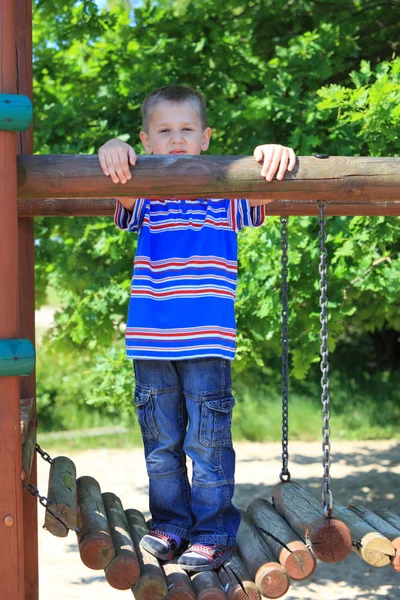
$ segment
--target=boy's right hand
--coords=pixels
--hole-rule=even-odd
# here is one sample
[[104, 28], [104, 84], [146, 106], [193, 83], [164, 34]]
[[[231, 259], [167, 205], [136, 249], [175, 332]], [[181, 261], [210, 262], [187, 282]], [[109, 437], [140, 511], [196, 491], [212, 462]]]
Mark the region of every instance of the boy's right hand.
[[114, 183], [126, 183], [126, 181], [131, 179], [129, 164], [133, 166], [136, 164], [137, 156], [133, 148], [128, 144], [119, 139], [115, 138], [110, 140], [100, 147], [98, 151], [98, 155], [101, 167], [105, 175], [110, 177]]

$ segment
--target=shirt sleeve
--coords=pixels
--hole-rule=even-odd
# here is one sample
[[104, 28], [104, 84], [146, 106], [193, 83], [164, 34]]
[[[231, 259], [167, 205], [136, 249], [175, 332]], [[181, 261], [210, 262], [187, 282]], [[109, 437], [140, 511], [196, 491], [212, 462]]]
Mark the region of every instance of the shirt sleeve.
[[142, 224], [145, 210], [145, 204], [144, 199], [137, 199], [134, 205], [133, 210], [129, 210], [123, 206], [121, 202], [117, 198], [114, 217], [114, 223], [119, 229], [131, 232], [139, 232]]
[[245, 199], [230, 199], [229, 221], [232, 228], [236, 233], [246, 227], [259, 227], [264, 223], [265, 217], [265, 205], [251, 206], [249, 200]]

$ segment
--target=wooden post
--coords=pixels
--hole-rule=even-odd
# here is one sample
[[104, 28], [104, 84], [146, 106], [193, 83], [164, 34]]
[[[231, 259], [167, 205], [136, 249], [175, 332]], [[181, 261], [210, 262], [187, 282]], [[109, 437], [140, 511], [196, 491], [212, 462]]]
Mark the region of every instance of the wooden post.
[[[350, 157], [332, 157], [324, 161], [313, 157], [299, 157], [298, 164], [292, 173], [287, 173], [282, 181], [267, 182], [260, 176], [260, 167], [253, 157], [217, 156], [139, 156], [131, 179], [125, 185], [115, 184], [101, 172], [97, 156], [69, 155], [37, 156], [19, 156], [18, 167], [19, 195], [19, 214], [34, 216], [45, 214], [105, 214], [102, 200], [116, 196], [193, 198], [206, 196], [210, 198], [242, 198], [255, 199], [257, 205], [271, 199], [277, 201], [266, 205], [266, 214], [318, 214], [317, 201], [322, 200], [326, 202], [326, 214], [349, 215], [400, 215], [400, 204], [398, 192], [400, 185], [400, 158]], [[108, 203], [108, 210], [113, 211], [112, 204]]]
[[[24, 566], [23, 511], [21, 476], [20, 396], [19, 378], [15, 376], [0, 377], [0, 470], [2, 477], [0, 500], [0, 567], [1, 595], [8, 600], [25, 600]], [[0, 339], [15, 339], [19, 337], [18, 326], [18, 241], [17, 210], [16, 133], [0, 131]], [[16, 94], [15, 33], [15, 0], [0, 0], [0, 93]]]
[[[29, 339], [35, 346], [35, 310], [34, 255], [34, 223], [32, 218], [18, 218], [19, 271], [19, 337]], [[16, 12], [15, 16], [16, 46], [16, 59], [18, 72], [17, 93], [25, 95], [32, 101], [33, 78], [32, 73], [32, 0], [15, 0]], [[23, 495], [24, 529], [25, 567], [25, 600], [38, 600], [39, 594], [38, 569], [38, 530], [37, 499], [24, 490]], [[36, 421], [36, 384], [35, 371], [30, 376], [21, 378], [21, 398], [33, 398], [33, 412], [32, 419]], [[17, 134], [17, 152], [22, 155], [27, 154], [33, 154], [33, 127], [28, 130]], [[37, 455], [35, 452], [30, 478], [30, 483], [37, 486]]]

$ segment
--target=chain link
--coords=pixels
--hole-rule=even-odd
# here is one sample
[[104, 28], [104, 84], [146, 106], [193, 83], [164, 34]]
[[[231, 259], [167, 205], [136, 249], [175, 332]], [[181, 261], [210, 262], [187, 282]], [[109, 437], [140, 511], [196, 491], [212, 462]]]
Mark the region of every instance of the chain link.
[[43, 450], [37, 443], [35, 446], [36, 453], [37, 452], [38, 452], [44, 460], [48, 462], [50, 464], [52, 464], [53, 460], [48, 453]]
[[[57, 520], [68, 529], [70, 529], [69, 525], [63, 521], [60, 517], [53, 512], [50, 507], [52, 504], [46, 496], [41, 496], [39, 491], [37, 487], [29, 483], [22, 486], [33, 496], [37, 498], [42, 506]], [[80, 533], [81, 530], [77, 527], [72, 528], [76, 533]]]
[[325, 207], [324, 202], [319, 202], [319, 234], [320, 256], [319, 270], [320, 278], [319, 286], [321, 294], [319, 302], [321, 310], [320, 313], [320, 324], [321, 322], [320, 335], [321, 342], [320, 349], [321, 361], [320, 366], [322, 375], [321, 380], [321, 386], [322, 418], [323, 422], [322, 431], [323, 440], [322, 447], [323, 455], [322, 459], [323, 473], [323, 485], [322, 500], [324, 513], [327, 519], [331, 516], [333, 501], [332, 493], [330, 489], [330, 468], [331, 464], [330, 453], [331, 449], [330, 440], [330, 427], [329, 423], [330, 415], [329, 408], [330, 404], [329, 383], [328, 341], [328, 307], [327, 286], [328, 288], [327, 273], [326, 224]]
[[285, 482], [290, 481], [291, 477], [288, 467], [289, 454], [288, 451], [288, 434], [289, 430], [288, 423], [288, 383], [289, 379], [288, 352], [289, 337], [288, 328], [288, 317], [289, 313], [288, 302], [288, 233], [287, 229], [288, 217], [280, 217], [281, 227], [281, 261], [282, 265], [281, 274], [281, 303], [282, 307], [281, 316], [281, 333], [282, 355], [282, 469], [280, 475], [280, 481]]

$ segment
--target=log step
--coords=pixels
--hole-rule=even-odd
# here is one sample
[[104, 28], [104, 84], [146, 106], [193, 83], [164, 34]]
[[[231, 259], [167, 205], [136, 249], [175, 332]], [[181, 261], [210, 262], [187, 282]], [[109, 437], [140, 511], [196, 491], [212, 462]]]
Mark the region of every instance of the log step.
[[72, 460], [64, 456], [60, 456], [54, 458], [51, 464], [49, 476], [49, 483], [47, 497], [51, 504], [46, 508], [44, 528], [57, 537], [66, 537], [70, 529], [76, 531], [77, 525], [77, 496], [76, 467]]
[[84, 476], [77, 479], [78, 526], [79, 530], [77, 534], [80, 554], [82, 562], [89, 568], [96, 570], [104, 569], [112, 560], [115, 556], [115, 552], [102, 498], [99, 484], [95, 479], [89, 476]]
[[395, 556], [395, 550], [392, 543], [384, 536], [377, 531], [366, 522], [349, 509], [340, 505], [336, 505], [333, 511], [333, 516], [343, 521], [349, 527], [352, 538], [352, 549], [357, 554], [366, 562], [372, 566], [381, 567], [388, 565]]
[[338, 562], [345, 559], [351, 551], [352, 545], [352, 539], [348, 526], [338, 519], [326, 518], [320, 502], [296, 482], [290, 482], [280, 483], [272, 489], [271, 494], [273, 505], [284, 519], [306, 544], [310, 546], [315, 556], [325, 562], [331, 563]]
[[391, 566], [398, 572], [400, 572], [400, 530], [396, 529], [395, 527], [373, 512], [369, 510], [359, 503], [355, 505], [350, 505], [349, 509], [366, 522], [374, 529], [391, 541], [396, 552], [394, 557], [391, 557]]
[[261, 499], [256, 499], [247, 507], [247, 512], [252, 522], [256, 527], [258, 532], [270, 548], [276, 558], [285, 570], [291, 579], [298, 580], [304, 580], [313, 574], [317, 566], [317, 562], [315, 558], [300, 538], [291, 528], [272, 505], [267, 500]]
[[197, 600], [228, 600], [227, 596], [223, 589], [221, 581], [215, 571], [204, 571], [202, 572], [197, 572], [190, 575], [190, 577], [196, 596]]
[[245, 565], [238, 554], [235, 554], [222, 565], [218, 571], [218, 574], [225, 592], [229, 600], [261, 600], [261, 595], [256, 585], [252, 579]]
[[113, 493], [106, 492], [102, 494], [103, 501], [114, 547], [115, 555], [111, 562], [105, 568], [105, 574], [107, 582], [114, 588], [120, 590], [127, 590], [135, 585], [140, 575], [140, 567], [135, 548], [130, 534], [128, 522], [120, 499]]
[[163, 564], [163, 568], [168, 589], [167, 600], [196, 600], [196, 595], [188, 573], [182, 569], [178, 563], [178, 558], [175, 558]]
[[140, 567], [140, 576], [132, 590], [135, 600], [161, 600], [167, 597], [168, 590], [167, 585], [162, 568], [157, 558], [152, 555], [147, 551], [139, 546], [140, 539], [147, 533], [148, 529], [143, 515], [140, 511], [133, 509], [128, 509], [125, 511], [132, 539], [134, 544]]

